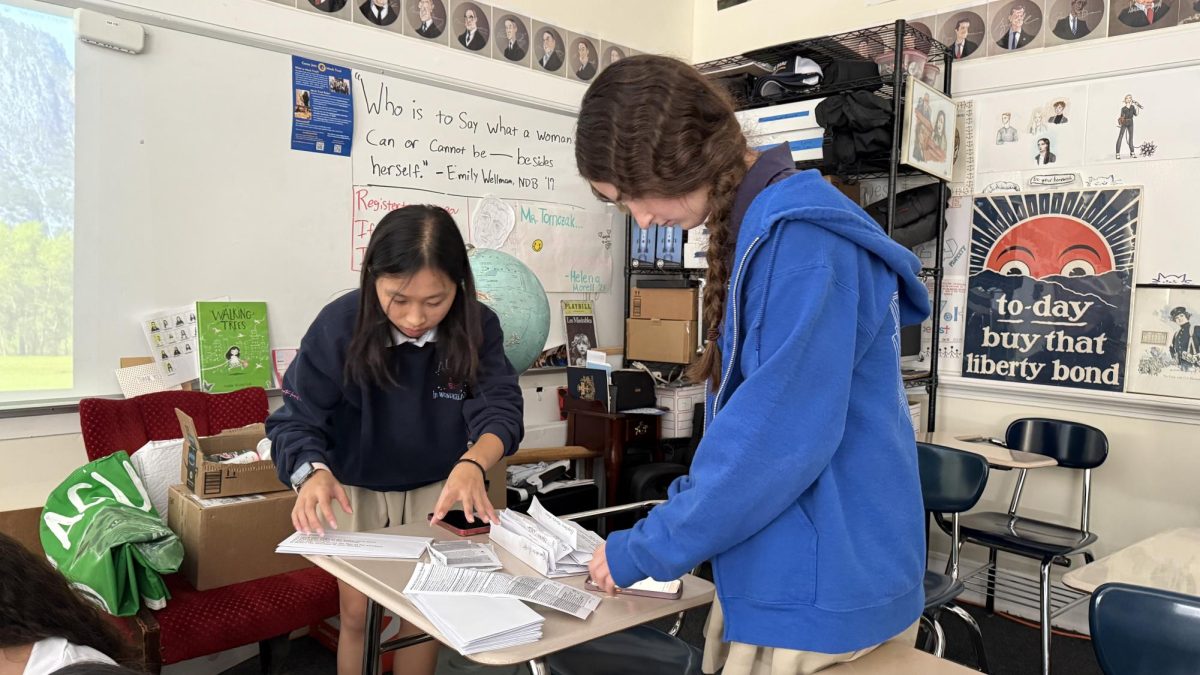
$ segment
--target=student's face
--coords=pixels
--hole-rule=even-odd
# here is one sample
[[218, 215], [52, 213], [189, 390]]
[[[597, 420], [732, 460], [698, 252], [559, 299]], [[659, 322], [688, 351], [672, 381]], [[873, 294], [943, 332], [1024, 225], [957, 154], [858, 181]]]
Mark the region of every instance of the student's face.
[[464, 14], [464, 21], [467, 30], [473, 31], [477, 29], [477, 17], [475, 11], [472, 9], [467, 9]]
[[1025, 16], [1025, 9], [1018, 7], [1013, 9], [1010, 13], [1010, 22], [1011, 30], [1016, 31], [1021, 30]]
[[969, 22], [962, 22], [957, 25], [955, 32], [957, 41], [962, 41], [966, 39], [969, 31]]
[[393, 325], [409, 338], [417, 338], [440, 323], [445, 317], [453, 303], [457, 292], [457, 285], [442, 272], [425, 268], [409, 276], [387, 276], [378, 278], [375, 285], [377, 296], [384, 312]]
[[418, 8], [419, 16], [422, 22], [429, 21], [432, 17], [432, 0], [420, 0], [418, 3]]
[[631, 199], [620, 194], [616, 187], [607, 183], [591, 181], [592, 188], [607, 200], [623, 207], [635, 220], [640, 228], [647, 229], [653, 225], [680, 226], [684, 231], [702, 224], [708, 215], [708, 188], [702, 188], [686, 195], [670, 197], [646, 196]]
[[510, 41], [516, 40], [517, 35], [517, 27], [514, 21], [510, 20], [505, 20], [505, 25], [504, 29], [506, 38]]
[[548, 55], [555, 51], [556, 41], [553, 35], [549, 32], [544, 32], [542, 38], [542, 42], [544, 53]]

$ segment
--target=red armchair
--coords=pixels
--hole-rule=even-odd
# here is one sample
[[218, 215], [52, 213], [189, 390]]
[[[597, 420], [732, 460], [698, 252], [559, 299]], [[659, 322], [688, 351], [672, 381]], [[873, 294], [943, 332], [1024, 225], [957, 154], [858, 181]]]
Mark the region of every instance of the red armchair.
[[[179, 573], [164, 578], [172, 596], [164, 609], [155, 612], [144, 609], [132, 620], [132, 629], [141, 642], [145, 670], [156, 673], [163, 666], [259, 641], [262, 672], [277, 672], [286, 651], [288, 633], [339, 613], [337, 586], [333, 576], [315, 567], [205, 591], [196, 591]], [[144, 395], [129, 399], [81, 399], [79, 409], [83, 439], [89, 461], [123, 450], [132, 453], [149, 441], [181, 437], [175, 408], [183, 410], [195, 421], [199, 435], [213, 435], [222, 431], [265, 421], [269, 410], [264, 389], [252, 388], [224, 394], [189, 391], [171, 391]]]

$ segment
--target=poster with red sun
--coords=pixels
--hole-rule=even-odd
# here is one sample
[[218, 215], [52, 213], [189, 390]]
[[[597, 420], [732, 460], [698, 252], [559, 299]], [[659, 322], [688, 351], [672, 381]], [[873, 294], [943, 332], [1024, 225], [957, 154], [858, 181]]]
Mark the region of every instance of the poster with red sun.
[[974, 199], [962, 371], [963, 377], [1110, 391], [1123, 390], [1137, 234], [1143, 191], [1138, 187], [1097, 189], [979, 196]]

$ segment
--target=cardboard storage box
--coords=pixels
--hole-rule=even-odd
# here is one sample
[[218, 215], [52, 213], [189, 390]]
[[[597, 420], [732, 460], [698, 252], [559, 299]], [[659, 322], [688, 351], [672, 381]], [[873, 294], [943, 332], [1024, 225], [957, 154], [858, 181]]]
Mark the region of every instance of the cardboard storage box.
[[697, 308], [698, 294], [696, 288], [643, 288], [635, 287], [630, 290], [630, 318], [641, 319], [658, 319], [682, 321], [695, 321], [697, 317]]
[[656, 387], [657, 406], [664, 407], [668, 410], [661, 418], [661, 438], [667, 439], [680, 438], [686, 438], [691, 436], [694, 416], [694, 406], [699, 403], [703, 403], [705, 399], [705, 386], [701, 384], [694, 384], [681, 387], [669, 386], [660, 386]]
[[697, 330], [697, 321], [678, 321], [654, 319], [627, 319], [627, 336], [626, 361], [639, 360], [686, 364], [696, 358]]
[[223, 497], [281, 491], [290, 489], [278, 479], [274, 464], [269, 460], [258, 461], [245, 464], [225, 464], [208, 461], [205, 456], [230, 451], [253, 449], [265, 435], [265, 425], [257, 424], [224, 432], [216, 436], [199, 437], [192, 419], [180, 410], [176, 409], [184, 440], [181, 473], [181, 482], [194, 493], [203, 498]]
[[274, 553], [276, 545], [294, 532], [290, 515], [297, 496], [291, 491], [227, 498], [201, 499], [192, 494], [181, 484], [170, 487], [168, 501], [168, 525], [184, 543], [185, 554], [181, 569], [187, 579], [196, 589], [201, 591], [269, 576], [312, 566], [303, 556]]

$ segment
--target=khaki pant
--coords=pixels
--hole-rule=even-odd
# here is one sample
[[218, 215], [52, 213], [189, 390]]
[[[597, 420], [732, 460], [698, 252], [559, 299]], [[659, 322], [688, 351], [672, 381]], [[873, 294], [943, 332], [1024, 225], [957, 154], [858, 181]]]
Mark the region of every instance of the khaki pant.
[[362, 532], [394, 526], [427, 522], [427, 515], [433, 511], [446, 482], [443, 481], [404, 492], [379, 492], [366, 488], [354, 486], [344, 486], [354, 514], [345, 514], [340, 505], [335, 503], [331, 505], [339, 531]]
[[[723, 666], [723, 675], [809, 675], [841, 663], [853, 661], [866, 655], [878, 647], [877, 645], [852, 652], [833, 654], [764, 647], [737, 642], [727, 643], [722, 640], [724, 624], [723, 614], [719, 600], [714, 600], [705, 630], [705, 646], [702, 665], [703, 673], [714, 673]], [[909, 647], [915, 645], [920, 620], [887, 642], [900, 642]]]

